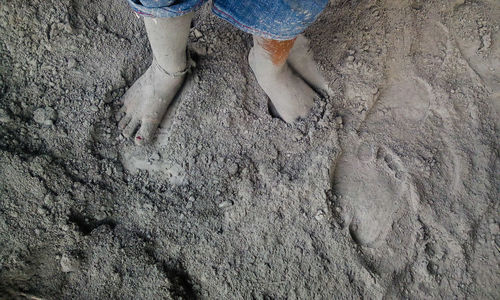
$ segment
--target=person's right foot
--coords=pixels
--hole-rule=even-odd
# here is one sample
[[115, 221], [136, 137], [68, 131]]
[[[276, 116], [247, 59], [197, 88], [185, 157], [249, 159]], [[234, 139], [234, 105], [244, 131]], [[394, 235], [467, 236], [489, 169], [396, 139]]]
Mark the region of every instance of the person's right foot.
[[158, 64], [154, 58], [153, 63], [148, 69], [132, 86], [123, 97], [124, 106], [120, 109], [121, 117], [118, 127], [123, 130], [123, 135], [130, 138], [135, 134], [134, 143], [141, 145], [150, 141], [153, 135], [156, 131], [166, 112], [172, 100], [182, 85], [185, 76], [185, 72], [170, 74], [166, 73]]

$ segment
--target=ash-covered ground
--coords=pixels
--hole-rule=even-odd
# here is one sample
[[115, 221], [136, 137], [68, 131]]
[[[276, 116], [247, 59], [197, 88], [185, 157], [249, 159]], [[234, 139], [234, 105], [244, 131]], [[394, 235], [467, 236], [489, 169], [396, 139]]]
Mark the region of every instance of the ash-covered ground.
[[305, 33], [320, 71], [332, 91], [318, 99], [310, 117], [290, 126], [270, 114], [266, 95], [260, 89], [246, 61], [253, 38], [212, 15], [207, 4], [195, 14], [189, 46], [194, 65], [155, 143], [141, 148], [120, 136], [115, 117], [125, 90], [148, 68], [152, 58], [142, 21], [133, 14], [124, 0], [3, 0], [0, 7], [0, 299], [318, 299], [447, 298], [500, 299], [500, 159], [500, 3], [496, 0], [401, 0], [334, 0]]

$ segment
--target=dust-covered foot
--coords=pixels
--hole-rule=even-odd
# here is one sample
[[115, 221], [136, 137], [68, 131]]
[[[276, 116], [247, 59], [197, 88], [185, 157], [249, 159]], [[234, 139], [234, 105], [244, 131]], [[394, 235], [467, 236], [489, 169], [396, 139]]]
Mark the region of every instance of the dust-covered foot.
[[280, 117], [286, 122], [290, 123], [296, 121], [297, 119], [306, 117], [312, 108], [316, 94], [311, 87], [307, 84], [298, 76], [294, 73], [287, 63], [280, 65], [273, 64], [269, 57], [268, 53], [258, 46], [254, 46], [251, 50], [248, 58], [250, 66], [254, 73], [259, 84], [268, 96]]
[[333, 95], [333, 90], [331, 90], [327, 81], [319, 70], [313, 56], [309, 41], [305, 36], [301, 34], [296, 39], [288, 57], [287, 62], [291, 68], [299, 74], [301, 78], [305, 80], [315, 91], [321, 91], [329, 95]]
[[185, 76], [185, 72], [170, 74], [166, 73], [158, 64], [154, 58], [152, 65], [149, 68], [133, 85], [126, 93], [123, 98], [124, 103], [119, 115], [120, 120], [118, 126], [122, 131], [123, 135], [130, 138], [135, 135], [134, 140], [139, 145], [149, 142], [152, 138], [164, 116], [172, 100], [182, 85]]

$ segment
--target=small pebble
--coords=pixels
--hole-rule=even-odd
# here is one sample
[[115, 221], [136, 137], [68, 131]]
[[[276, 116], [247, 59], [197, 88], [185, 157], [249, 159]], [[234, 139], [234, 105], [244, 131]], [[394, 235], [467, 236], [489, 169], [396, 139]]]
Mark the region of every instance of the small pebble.
[[12, 121], [10, 117], [7, 112], [3, 109], [0, 109], [0, 123], [8, 123]]
[[65, 273], [71, 272], [72, 270], [71, 262], [69, 258], [65, 255], [63, 255], [60, 260], [61, 271]]
[[77, 61], [73, 58], [69, 58], [67, 64], [68, 69], [74, 69], [72, 68], [76, 67], [77, 63]]
[[63, 28], [66, 33], [72, 34], [74, 32], [73, 28], [70, 23], [67, 23], [63, 25]]
[[315, 216], [315, 219], [318, 221], [320, 221], [324, 219], [325, 214], [323, 210], [318, 210], [318, 211]]
[[234, 163], [232, 164], [228, 167], [228, 171], [230, 175], [235, 175], [237, 173], [238, 169], [238, 165]]
[[422, 0], [413, 0], [412, 4], [411, 2], [411, 7], [416, 10], [420, 10], [424, 7], [423, 6]]
[[343, 120], [341, 116], [337, 116], [335, 119], [335, 123], [340, 126], [341, 125], [343, 124]]
[[105, 21], [105, 16], [103, 14], [99, 14], [97, 17], [97, 21], [100, 23], [104, 23]]
[[197, 54], [201, 56], [203, 56], [207, 55], [207, 47], [198, 42], [195, 42], [191, 44], [191, 50], [195, 52]]
[[45, 126], [49, 126], [53, 125], [57, 117], [57, 114], [55, 110], [49, 107], [44, 107], [46, 108], [38, 108], [38, 109], [34, 111], [33, 116], [34, 121], [40, 124]]
[[43, 197], [43, 203], [45, 203], [45, 205], [50, 205], [54, 202], [54, 198], [50, 193], [44, 196], [46, 197]]
[[228, 201], [224, 201], [222, 202], [218, 205], [220, 209], [221, 208], [225, 208], [229, 207], [233, 205], [233, 202], [229, 200]]
[[156, 153], [153, 153], [150, 159], [153, 161], [157, 161], [160, 160], [161, 157], [159, 153], [158, 152], [154, 152]]
[[195, 37], [197, 38], [201, 38], [203, 35], [198, 29], [194, 29], [194, 30], [193, 32]]

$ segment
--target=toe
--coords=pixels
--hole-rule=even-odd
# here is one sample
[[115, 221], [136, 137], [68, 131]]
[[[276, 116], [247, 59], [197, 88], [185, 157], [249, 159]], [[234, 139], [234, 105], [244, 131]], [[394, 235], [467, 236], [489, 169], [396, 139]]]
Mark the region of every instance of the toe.
[[153, 122], [146, 122], [141, 125], [141, 126], [136, 135], [134, 140], [137, 145], [143, 145], [150, 142], [152, 139], [154, 133], [158, 127], [158, 124]]
[[134, 135], [140, 125], [140, 121], [136, 119], [132, 119], [128, 124], [123, 131], [123, 134], [124, 136], [129, 138]]
[[119, 109], [118, 113], [126, 113], [127, 107], [125, 105], [121, 105], [123, 106]]
[[124, 106], [122, 106], [115, 115], [116, 121], [118, 121], [122, 120], [126, 113], [126, 107]]
[[131, 119], [132, 119], [130, 115], [125, 115], [120, 121], [118, 125], [119, 129], [122, 129], [123, 130], [129, 123]]

